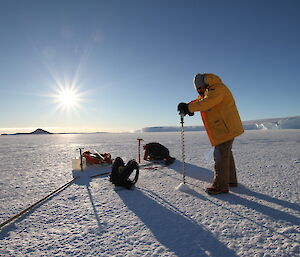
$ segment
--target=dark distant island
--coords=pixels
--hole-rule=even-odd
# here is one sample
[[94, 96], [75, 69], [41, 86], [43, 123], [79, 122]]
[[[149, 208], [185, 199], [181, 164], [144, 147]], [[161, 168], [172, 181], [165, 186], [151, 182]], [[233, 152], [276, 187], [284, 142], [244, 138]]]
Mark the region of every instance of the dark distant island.
[[47, 131], [39, 128], [34, 131], [29, 134], [54, 134], [52, 133]]
[[36, 129], [35, 131], [28, 133], [22, 133], [6, 134], [6, 133], [4, 134], [0, 134], [3, 135], [37, 135], [50, 134], [54, 134], [52, 133], [47, 131], [40, 128]]
[[23, 133], [16, 133], [10, 134], [6, 133], [2, 133], [1, 136], [16, 135], [41, 135], [58, 134], [96, 134], [109, 133], [107, 132], [73, 132], [69, 133], [65, 132], [59, 133], [52, 133], [47, 131], [40, 128], [36, 129], [35, 131], [27, 133], [21, 132]]

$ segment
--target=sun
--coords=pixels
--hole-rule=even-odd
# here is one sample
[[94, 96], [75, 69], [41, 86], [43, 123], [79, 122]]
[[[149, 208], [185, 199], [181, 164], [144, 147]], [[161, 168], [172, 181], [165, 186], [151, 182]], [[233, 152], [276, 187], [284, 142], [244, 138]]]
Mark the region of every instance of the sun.
[[66, 88], [64, 88], [58, 93], [57, 98], [58, 102], [61, 103], [62, 106], [69, 108], [71, 108], [78, 104], [79, 100], [79, 96], [74, 90]]
[[60, 84], [55, 90], [55, 94], [52, 95], [53, 99], [54, 98], [56, 103], [58, 103], [58, 108], [61, 109], [69, 111], [70, 110], [74, 110], [79, 108], [80, 107], [80, 103], [82, 100], [82, 96], [83, 94], [79, 92], [78, 88], [74, 86], [64, 85]]

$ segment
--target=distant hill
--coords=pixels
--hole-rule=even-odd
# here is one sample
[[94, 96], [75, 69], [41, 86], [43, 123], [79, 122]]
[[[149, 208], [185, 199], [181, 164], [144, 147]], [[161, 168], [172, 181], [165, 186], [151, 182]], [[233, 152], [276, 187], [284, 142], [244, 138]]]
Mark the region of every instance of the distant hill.
[[99, 134], [110, 133], [108, 132], [68, 132], [56, 133], [52, 133], [47, 131], [40, 128], [36, 129], [35, 131], [26, 133], [22, 132], [23, 133], [17, 133], [9, 134], [5, 133], [1, 134], [1, 136], [14, 135], [35, 135], [52, 134]]
[[35, 131], [28, 133], [22, 133], [6, 134], [6, 133], [4, 134], [0, 134], [3, 135], [35, 135], [50, 134], [54, 134], [52, 133], [47, 131], [40, 128], [36, 129]]
[[39, 128], [34, 131], [29, 134], [54, 134], [52, 133], [47, 131]]

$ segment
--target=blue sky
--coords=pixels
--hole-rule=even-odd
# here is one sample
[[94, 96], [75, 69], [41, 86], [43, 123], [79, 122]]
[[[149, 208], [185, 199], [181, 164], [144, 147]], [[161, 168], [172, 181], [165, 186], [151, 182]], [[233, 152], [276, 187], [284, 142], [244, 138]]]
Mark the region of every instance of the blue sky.
[[[201, 72], [217, 73], [231, 90], [235, 98], [242, 120], [248, 120], [299, 115], [300, 76], [298, 76], [300, 65], [299, 1], [268, 1], [264, 0], [238, 1], [212, 1], [190, 0], [180, 1], [162, 0], [94, 1], [90, 0], [30, 1], [1, 0], [0, 5], [0, 109], [0, 133], [26, 131], [39, 127], [46, 128], [51, 131], [126, 131], [151, 126], [180, 126], [176, 108], [179, 102], [188, 102], [197, 97], [192, 81], [195, 74]], [[77, 105], [66, 106], [58, 98], [63, 88], [72, 89], [77, 97]], [[186, 125], [202, 125], [201, 118], [197, 115], [186, 118]]]

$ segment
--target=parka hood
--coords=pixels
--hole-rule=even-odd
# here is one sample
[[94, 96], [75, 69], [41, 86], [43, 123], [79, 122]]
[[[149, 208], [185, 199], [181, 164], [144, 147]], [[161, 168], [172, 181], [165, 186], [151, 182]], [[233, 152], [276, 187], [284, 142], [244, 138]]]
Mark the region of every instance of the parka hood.
[[207, 85], [208, 83], [208, 86], [211, 86], [217, 84], [221, 84], [223, 83], [220, 77], [214, 74], [210, 73], [206, 73], [205, 76], [205, 81]]

